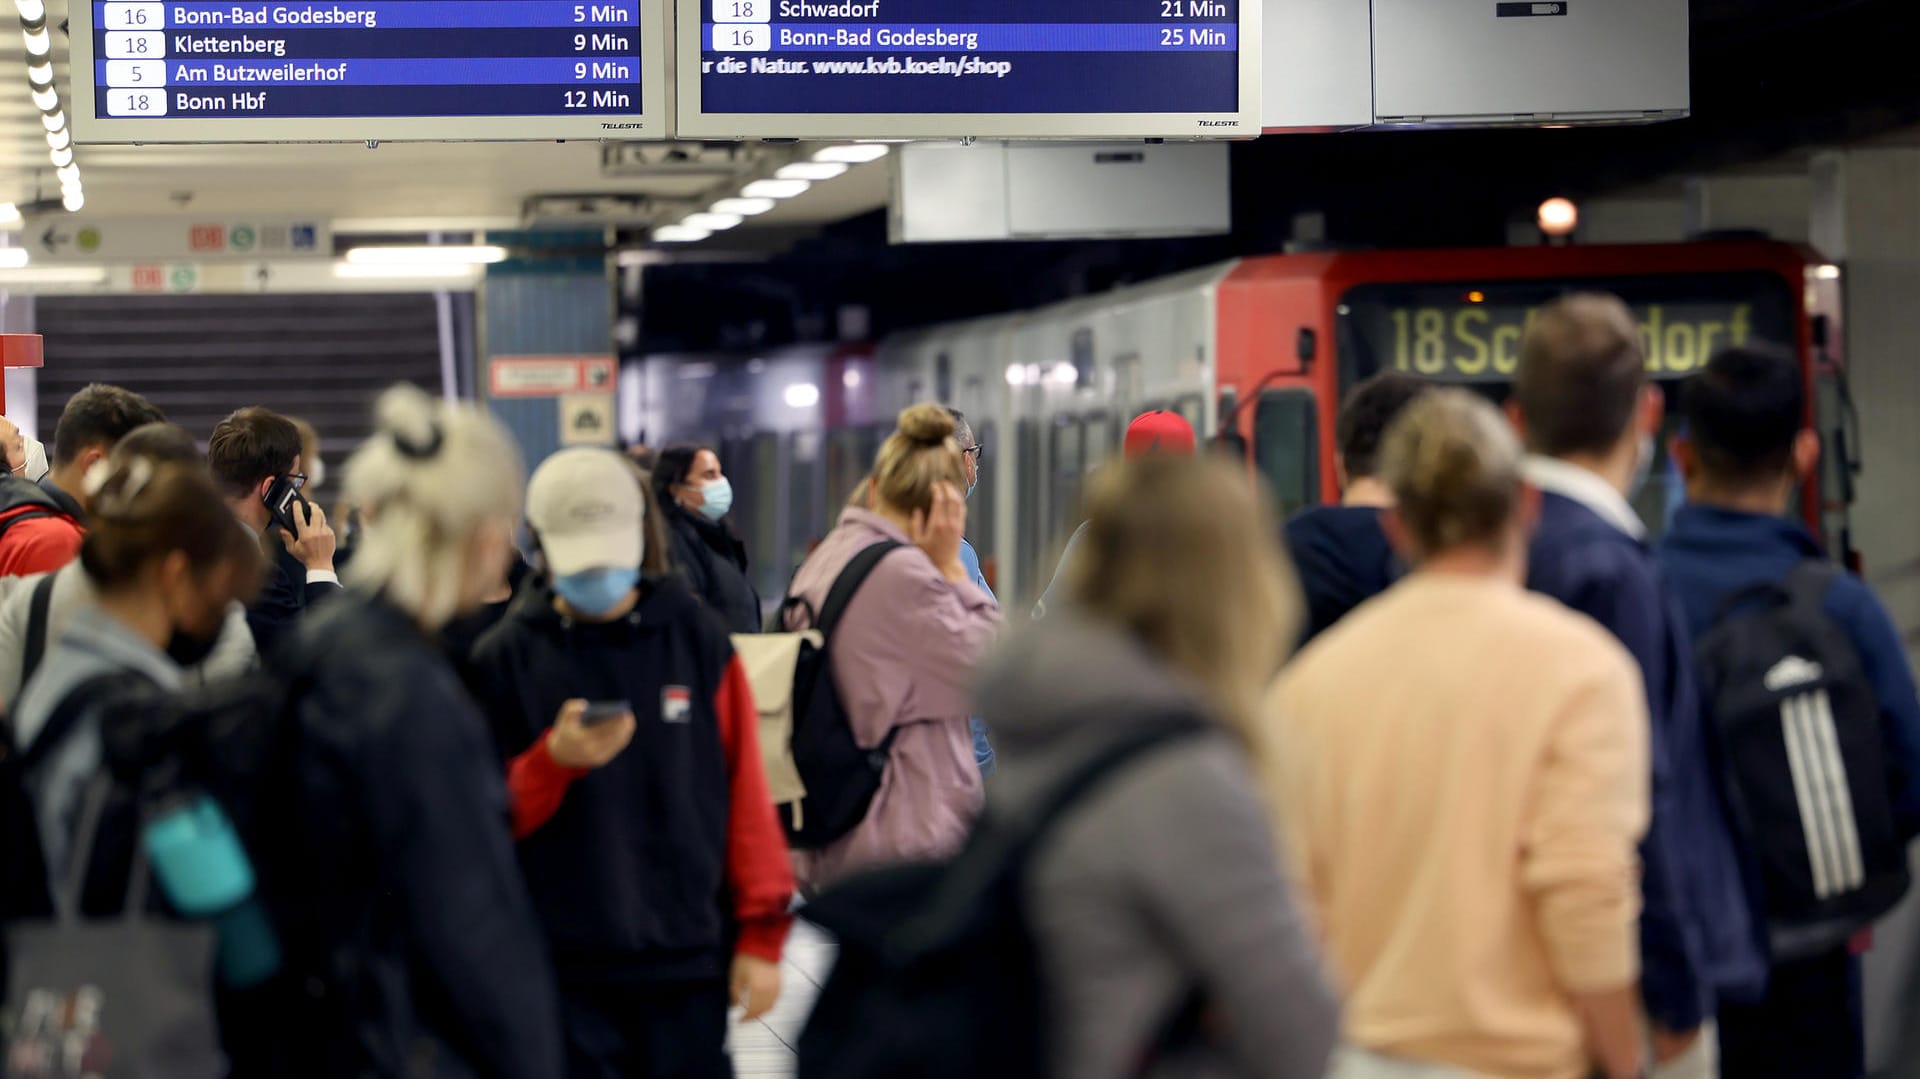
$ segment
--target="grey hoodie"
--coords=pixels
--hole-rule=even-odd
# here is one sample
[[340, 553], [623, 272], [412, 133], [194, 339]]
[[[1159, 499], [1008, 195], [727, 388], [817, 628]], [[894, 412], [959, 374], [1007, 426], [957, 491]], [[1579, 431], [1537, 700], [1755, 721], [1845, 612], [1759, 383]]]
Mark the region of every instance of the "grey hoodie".
[[[1154, 1076], [1244, 1076], [1262, 1079], [1321, 1079], [1338, 1035], [1338, 1011], [1301, 912], [1282, 871], [1271, 822], [1241, 746], [1223, 730], [1178, 741], [1124, 765], [1063, 818], [1039, 847], [1028, 883], [1028, 908], [1048, 986], [1055, 1076], [1065, 1079], [1117, 1079], [1138, 1074], [1139, 1062], [1196, 990], [1207, 1005], [1206, 1042], [1159, 1062]], [[1205, 724], [1209, 709], [1183, 682], [1131, 638], [1064, 611], [1019, 635], [987, 666], [979, 710], [994, 717], [1000, 768], [989, 792], [989, 813], [1027, 813], [1078, 764], [1127, 731], [1183, 714]]]

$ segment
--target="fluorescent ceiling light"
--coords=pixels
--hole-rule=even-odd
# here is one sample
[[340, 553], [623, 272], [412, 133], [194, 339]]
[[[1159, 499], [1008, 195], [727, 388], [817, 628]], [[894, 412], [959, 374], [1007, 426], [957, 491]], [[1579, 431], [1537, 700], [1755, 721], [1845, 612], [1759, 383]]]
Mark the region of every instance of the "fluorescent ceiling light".
[[57, 108], [59, 104], [59, 96], [57, 91], [51, 87], [37, 87], [32, 89], [31, 98], [35, 106], [43, 111], [51, 110]]
[[21, 268], [27, 266], [30, 260], [29, 252], [26, 248], [18, 247], [10, 247], [8, 248], [0, 248], [0, 268]]
[[651, 238], [658, 243], [693, 243], [707, 239], [712, 235], [709, 231], [684, 224], [662, 226], [654, 229]]
[[795, 383], [787, 386], [784, 391], [784, 400], [788, 406], [797, 409], [811, 408], [820, 401], [820, 388], [812, 383]]
[[54, 79], [54, 72], [51, 63], [45, 60], [29, 65], [28, 72], [29, 82], [34, 86], [52, 86]]
[[1820, 280], [1833, 281], [1841, 278], [1841, 268], [1835, 264], [1822, 264], [1815, 270], [1815, 277]]
[[51, 38], [45, 26], [35, 30], [23, 30], [23, 37], [27, 52], [30, 56], [43, 59], [50, 56], [52, 45]]
[[470, 279], [474, 274], [476, 265], [469, 263], [448, 263], [372, 264], [345, 262], [335, 262], [332, 268], [333, 276], [342, 279], [406, 279], [425, 278], [448, 279]]
[[0, 268], [0, 284], [101, 284], [108, 280], [108, 270], [101, 266], [40, 266], [15, 269]]
[[821, 181], [833, 180], [848, 171], [849, 165], [837, 162], [798, 162], [786, 165], [776, 171], [776, 177], [785, 180]]
[[50, 159], [56, 168], [63, 168], [72, 165], [74, 160], [74, 154], [71, 147], [50, 151]]
[[691, 213], [679, 223], [684, 227], [710, 233], [728, 230], [737, 227], [743, 222], [744, 218], [738, 214], [718, 213]]
[[808, 181], [797, 179], [767, 179], [752, 182], [743, 187], [741, 194], [749, 198], [790, 199], [805, 193], [812, 186]]
[[43, 126], [49, 133], [59, 131], [66, 127], [67, 121], [63, 111], [57, 110], [50, 113], [43, 113], [42, 120]]
[[427, 245], [423, 246], [376, 245], [351, 248], [344, 255], [346, 263], [365, 266], [470, 266], [498, 263], [506, 260], [510, 254], [505, 247], [494, 245]]
[[80, 179], [80, 174], [76, 165], [68, 165], [56, 169], [56, 174], [63, 186], [77, 184]]
[[0, 204], [0, 225], [18, 224], [23, 220], [16, 204], [12, 203]]
[[884, 144], [870, 143], [831, 146], [823, 149], [812, 156], [815, 162], [831, 163], [860, 164], [871, 162], [887, 156], [890, 152], [890, 148]]
[[44, 20], [47, 13], [43, 0], [16, 0], [16, 6], [20, 19], [27, 23], [36, 23]]
[[70, 147], [72, 142], [70, 133], [64, 129], [50, 132], [45, 136], [50, 150], [61, 150]]
[[76, 188], [64, 192], [62, 202], [64, 208], [70, 212], [77, 212], [84, 208], [85, 200], [83, 192]]
[[769, 212], [776, 207], [776, 200], [769, 198], [752, 198], [737, 197], [717, 200], [711, 207], [711, 212], [719, 214], [732, 214], [746, 217], [755, 216]]

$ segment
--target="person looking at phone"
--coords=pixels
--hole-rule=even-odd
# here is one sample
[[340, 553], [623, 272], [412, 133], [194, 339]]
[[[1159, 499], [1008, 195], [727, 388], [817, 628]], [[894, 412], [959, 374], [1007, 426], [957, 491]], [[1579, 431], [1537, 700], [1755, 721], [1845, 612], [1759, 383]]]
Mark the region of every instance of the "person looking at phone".
[[669, 567], [664, 525], [635, 466], [612, 449], [572, 449], [549, 458], [531, 477], [526, 515], [537, 542], [540, 578], [472, 650], [469, 680], [488, 715], [507, 772], [512, 824], [521, 862], [555, 957], [570, 1075], [718, 1079], [732, 1075], [724, 1047], [730, 1002], [756, 1019], [774, 1004], [795, 881], [763, 776], [753, 695], [724, 623]]
[[274, 558], [257, 601], [248, 611], [248, 621], [261, 655], [271, 654], [308, 607], [341, 590], [334, 562], [336, 539], [321, 508], [300, 495], [309, 478], [302, 471], [302, 440], [292, 420], [264, 408], [248, 407], [235, 412], [216, 426], [209, 441], [208, 464], [236, 517], [265, 543]]

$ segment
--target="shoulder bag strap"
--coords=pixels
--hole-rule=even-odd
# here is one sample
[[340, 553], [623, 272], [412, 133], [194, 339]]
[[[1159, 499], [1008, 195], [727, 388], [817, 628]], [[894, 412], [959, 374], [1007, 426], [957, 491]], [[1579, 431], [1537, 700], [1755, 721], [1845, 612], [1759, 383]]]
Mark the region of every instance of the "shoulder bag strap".
[[858, 552], [841, 572], [831, 587], [813, 626], [829, 639], [852, 598], [867, 578], [885, 556], [906, 545], [887, 539], [871, 545]]
[[36, 672], [45, 654], [48, 635], [51, 599], [58, 571], [45, 575], [35, 586], [31, 594], [20, 680], [19, 684], [23, 688]]

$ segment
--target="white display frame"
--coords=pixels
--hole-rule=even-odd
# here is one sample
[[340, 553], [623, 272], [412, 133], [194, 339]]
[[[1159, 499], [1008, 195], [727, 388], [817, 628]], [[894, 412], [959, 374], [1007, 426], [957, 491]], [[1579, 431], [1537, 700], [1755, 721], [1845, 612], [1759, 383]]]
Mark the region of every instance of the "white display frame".
[[671, 81], [667, 74], [670, 0], [637, 0], [642, 108], [639, 113], [575, 116], [496, 116], [213, 118], [172, 116], [146, 119], [97, 117], [92, 0], [74, 0], [70, 14], [71, 123], [76, 144], [348, 143], [375, 142], [664, 140], [672, 137]]
[[675, 75], [676, 137], [691, 139], [730, 140], [959, 139], [1221, 139], [1258, 137], [1262, 132], [1263, 0], [1239, 0], [1239, 107], [1237, 113], [1051, 114], [1020, 113], [836, 114], [702, 113], [702, 20], [700, 0], [675, 0], [676, 71]]

